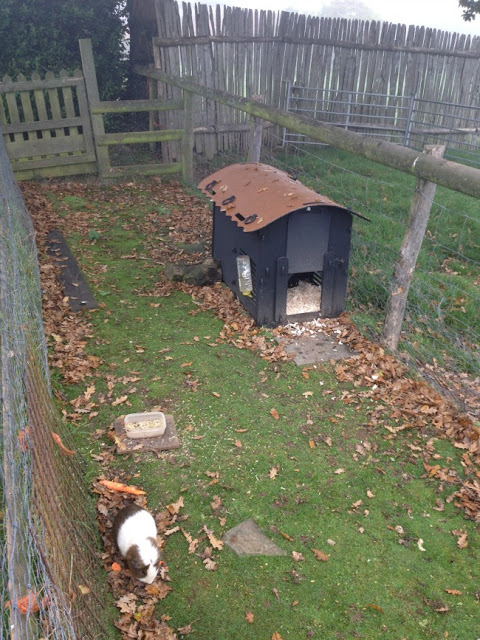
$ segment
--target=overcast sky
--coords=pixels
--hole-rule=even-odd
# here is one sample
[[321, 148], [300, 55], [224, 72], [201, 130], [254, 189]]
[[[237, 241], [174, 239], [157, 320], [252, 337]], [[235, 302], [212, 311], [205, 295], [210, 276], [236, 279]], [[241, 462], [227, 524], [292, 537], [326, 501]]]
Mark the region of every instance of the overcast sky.
[[[465, 22], [462, 18], [462, 11], [458, 4], [458, 0], [362, 0], [363, 4], [368, 6], [379, 19], [389, 22], [397, 22], [409, 25], [423, 25], [434, 28], [480, 36], [480, 13], [473, 22]], [[224, 4], [230, 6], [247, 7], [255, 9], [290, 10], [294, 8], [296, 12], [308, 14], [321, 14], [322, 6], [334, 4], [334, 0], [261, 0], [221, 0], [207, 0], [209, 4]]]

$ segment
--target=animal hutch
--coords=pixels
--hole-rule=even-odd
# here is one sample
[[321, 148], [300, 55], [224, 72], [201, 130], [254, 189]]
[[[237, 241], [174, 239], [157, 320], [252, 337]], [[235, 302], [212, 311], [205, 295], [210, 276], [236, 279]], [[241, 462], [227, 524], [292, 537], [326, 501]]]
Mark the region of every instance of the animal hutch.
[[310, 189], [280, 170], [261, 163], [241, 163], [223, 168], [203, 180], [198, 186], [213, 202], [213, 257], [220, 261], [223, 281], [231, 288], [258, 325], [274, 326], [288, 322], [309, 320], [319, 317], [335, 317], [345, 309], [350, 242], [353, 212]]

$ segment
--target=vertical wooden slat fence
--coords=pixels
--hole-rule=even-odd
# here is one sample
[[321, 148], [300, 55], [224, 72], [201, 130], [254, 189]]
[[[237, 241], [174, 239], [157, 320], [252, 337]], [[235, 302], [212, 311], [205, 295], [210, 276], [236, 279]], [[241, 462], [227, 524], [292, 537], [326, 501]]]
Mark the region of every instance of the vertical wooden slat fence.
[[[158, 38], [154, 39], [156, 68], [170, 75], [193, 75], [198, 83], [244, 97], [260, 94], [265, 96], [265, 103], [280, 108], [285, 108], [287, 82], [330, 91], [387, 94], [411, 96], [415, 94], [419, 100], [456, 103], [467, 106], [478, 104], [478, 88], [480, 84], [480, 38], [445, 32], [434, 29], [396, 24], [305, 16], [293, 13], [245, 9], [196, 4], [194, 10], [184, 2], [181, 7], [173, 0], [156, 0]], [[198, 131], [195, 136], [196, 151], [209, 157], [228, 148], [244, 149], [248, 135], [245, 116], [225, 106], [217, 107], [207, 99], [196, 113], [195, 126]], [[370, 105], [365, 111], [363, 122], [379, 124], [383, 113], [381, 105]], [[178, 90], [169, 88], [174, 96]]]

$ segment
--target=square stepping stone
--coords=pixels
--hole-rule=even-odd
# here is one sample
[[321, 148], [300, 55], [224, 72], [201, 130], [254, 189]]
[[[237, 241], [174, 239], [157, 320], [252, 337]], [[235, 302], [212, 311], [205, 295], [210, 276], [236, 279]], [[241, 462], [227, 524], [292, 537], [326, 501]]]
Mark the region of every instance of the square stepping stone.
[[278, 341], [282, 343], [286, 352], [294, 354], [294, 362], [300, 366], [311, 364], [326, 362], [333, 360], [347, 359], [355, 355], [346, 344], [341, 344], [334, 338], [323, 333], [319, 333], [314, 335], [304, 335], [287, 339], [279, 338]]
[[119, 454], [126, 454], [134, 452], [149, 451], [160, 451], [179, 448], [180, 444], [176, 430], [173, 415], [163, 414], [166, 425], [163, 434], [153, 437], [147, 437], [135, 438], [129, 437], [125, 429], [125, 415], [121, 416], [116, 419], [113, 424], [115, 432], [116, 452]]
[[259, 526], [252, 520], [252, 519], [248, 519], [226, 532], [223, 538], [224, 543], [230, 547], [238, 556], [258, 555], [279, 556], [287, 555], [286, 552], [277, 545], [264, 534]]

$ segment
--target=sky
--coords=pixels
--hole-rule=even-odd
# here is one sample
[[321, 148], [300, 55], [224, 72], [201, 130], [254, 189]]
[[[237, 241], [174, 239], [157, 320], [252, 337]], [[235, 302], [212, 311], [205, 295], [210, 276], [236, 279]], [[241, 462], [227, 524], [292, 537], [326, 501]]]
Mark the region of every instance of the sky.
[[[458, 0], [362, 0], [363, 4], [369, 7], [378, 19], [389, 22], [397, 22], [409, 25], [422, 25], [438, 29], [480, 36], [480, 13], [473, 22], [465, 22], [462, 18], [462, 10], [458, 5]], [[224, 4], [230, 6], [246, 7], [254, 9], [279, 10], [293, 10], [300, 13], [321, 15], [322, 6], [332, 5], [335, 0], [260, 0], [206, 0], [210, 4]]]

